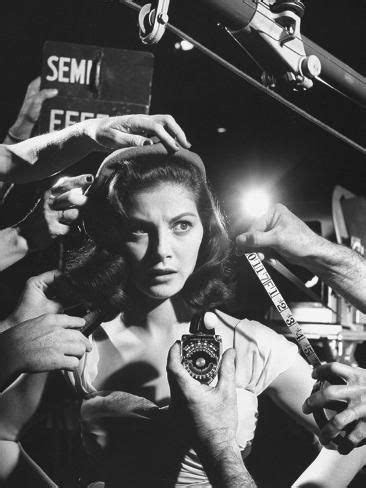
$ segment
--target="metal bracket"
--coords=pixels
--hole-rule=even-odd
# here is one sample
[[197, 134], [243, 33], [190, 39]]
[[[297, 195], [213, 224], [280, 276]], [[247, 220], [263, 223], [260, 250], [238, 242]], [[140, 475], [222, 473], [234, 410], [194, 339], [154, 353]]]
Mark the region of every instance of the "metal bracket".
[[169, 22], [168, 11], [170, 0], [156, 0], [152, 3], [150, 3], [143, 6], [140, 11], [138, 20], [139, 26], [139, 33], [141, 41], [145, 44], [155, 44], [159, 42], [165, 32], [166, 24]]
[[260, 61], [267, 73], [264, 79], [268, 82], [268, 74], [271, 74], [271, 85], [281, 82], [291, 86], [295, 90], [307, 90], [313, 86], [313, 79], [320, 75], [321, 67], [320, 60], [314, 55], [307, 55], [300, 31], [301, 25], [301, 19], [305, 8], [300, 0], [258, 0], [255, 8], [255, 12], [247, 26], [239, 31], [231, 32], [238, 42], [257, 53], [255, 57], [262, 58]]

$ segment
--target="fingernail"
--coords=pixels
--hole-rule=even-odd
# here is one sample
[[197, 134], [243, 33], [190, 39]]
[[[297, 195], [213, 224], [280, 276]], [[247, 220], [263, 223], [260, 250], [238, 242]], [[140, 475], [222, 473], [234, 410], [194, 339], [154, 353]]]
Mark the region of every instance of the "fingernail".
[[234, 251], [236, 256], [241, 256], [245, 253], [244, 252], [243, 250], [239, 248], [235, 248], [235, 250]]
[[87, 175], [86, 177], [86, 181], [89, 183], [91, 183], [95, 180], [94, 179], [93, 175]]
[[177, 151], [181, 149], [181, 146], [179, 144], [175, 143], [175, 148]]
[[51, 89], [50, 93], [53, 95], [57, 95], [59, 93], [58, 89]]
[[81, 196], [83, 193], [83, 189], [80, 187], [76, 187], [78, 188], [72, 188], [70, 191], [70, 195], [72, 194], [73, 196], [78, 195], [76, 196]]
[[308, 403], [308, 399], [307, 401], [306, 399], [302, 406], [302, 409], [303, 413], [308, 414], [310, 413], [310, 408], [308, 407], [310, 407]]
[[146, 146], [153, 145], [153, 141], [150, 139], [148, 139], [144, 141], [143, 145]]

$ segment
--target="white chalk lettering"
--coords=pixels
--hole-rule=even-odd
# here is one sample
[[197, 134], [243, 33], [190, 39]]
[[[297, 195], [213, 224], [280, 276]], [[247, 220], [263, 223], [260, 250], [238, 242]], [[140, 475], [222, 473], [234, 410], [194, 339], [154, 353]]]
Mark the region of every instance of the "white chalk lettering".
[[88, 119], [93, 118], [95, 117], [94, 113], [88, 112], [81, 112], [80, 117], [80, 121], [83, 121]]
[[85, 67], [86, 61], [85, 59], [81, 59], [79, 64], [77, 60], [78, 59], [72, 58], [71, 61], [70, 78], [70, 82], [73, 83], [77, 83], [84, 84], [85, 82]]
[[59, 60], [59, 68], [58, 81], [61, 82], [69, 82], [69, 77], [64, 75], [66, 73], [68, 73], [70, 68], [68, 64], [70, 63], [70, 58], [66, 57], [60, 57]]
[[94, 118], [100, 118], [109, 117], [109, 114], [87, 112], [83, 112], [74, 110], [51, 109], [50, 114], [50, 120], [49, 131], [52, 132], [52, 131], [64, 128], [84, 120]]
[[58, 70], [55, 64], [58, 60], [58, 57], [53, 55], [54, 56], [50, 56], [47, 60], [47, 64], [50, 69], [52, 72], [52, 74], [51, 75], [47, 75], [46, 78], [49, 81], [55, 81], [57, 80]]
[[90, 85], [90, 73], [92, 68], [93, 62], [93, 60], [89, 60], [87, 61], [86, 76], [86, 84]]
[[70, 110], [68, 111], [66, 111], [65, 122], [65, 127], [67, 127], [76, 123], [80, 121], [80, 112], [76, 111]]
[[90, 80], [90, 74], [94, 60], [86, 59], [79, 59], [61, 56], [52, 55], [47, 60], [47, 64], [51, 72], [45, 77], [49, 81], [57, 81], [61, 83], [85, 84], [89, 84]]
[[55, 130], [63, 128], [62, 121], [57, 117], [63, 115], [64, 111], [65, 110], [56, 109], [52, 109], [50, 112], [50, 126], [49, 130], [50, 132]]

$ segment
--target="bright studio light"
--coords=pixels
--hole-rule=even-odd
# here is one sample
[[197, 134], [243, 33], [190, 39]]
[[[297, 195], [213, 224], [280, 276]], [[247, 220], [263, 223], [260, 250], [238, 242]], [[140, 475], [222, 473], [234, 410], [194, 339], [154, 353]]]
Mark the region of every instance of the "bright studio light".
[[242, 207], [245, 213], [252, 218], [256, 218], [261, 216], [267, 212], [269, 208], [270, 204], [270, 198], [268, 194], [265, 190], [259, 189], [252, 189], [245, 192], [242, 201]]
[[186, 40], [182, 40], [182, 41], [175, 43], [175, 47], [177, 50], [188, 51], [193, 49], [194, 48], [193, 44]]

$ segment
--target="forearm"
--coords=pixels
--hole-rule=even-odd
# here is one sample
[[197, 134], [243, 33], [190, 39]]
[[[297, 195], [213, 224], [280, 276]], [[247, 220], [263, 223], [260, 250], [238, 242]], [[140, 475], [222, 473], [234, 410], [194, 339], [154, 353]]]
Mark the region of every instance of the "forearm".
[[316, 274], [333, 289], [338, 292], [363, 312], [366, 312], [366, 260], [356, 252], [344, 246], [339, 245], [323, 239], [320, 246], [318, 246], [316, 252], [304, 259], [303, 265]]
[[256, 485], [246, 468], [242, 458], [240, 450], [236, 442], [223, 442], [214, 440], [207, 442], [198, 449], [199, 456], [210, 480], [214, 487], [223, 488], [255, 488]]
[[0, 179], [4, 181], [10, 181], [18, 183], [24, 183], [45, 178], [71, 165], [86, 156], [91, 152], [99, 147], [97, 143], [87, 134], [87, 122], [83, 122], [52, 133], [41, 135], [16, 144], [1, 147], [0, 153], [2, 160], [0, 167]]
[[[14, 382], [19, 375], [19, 373], [17, 367], [14, 363], [13, 361], [3, 361], [5, 360], [1, 361], [0, 376], [0, 394]], [[0, 398], [0, 404], [1, 402], [1, 396]], [[0, 409], [1, 411], [1, 406]]]
[[17, 442], [0, 440], [0, 486], [14, 487], [25, 486], [30, 486], [57, 488], [57, 486], [31, 458], [27, 454]]
[[347, 455], [342, 455], [337, 452], [323, 448], [319, 454], [315, 459], [294, 483], [290, 488], [341, 488], [348, 487], [351, 481], [362, 468], [365, 463], [365, 453], [366, 449], [364, 445], [363, 447], [356, 449]]
[[23, 430], [31, 419], [38, 408], [41, 401], [46, 383], [48, 373], [38, 373], [34, 374], [24, 374], [20, 377], [4, 392], [0, 396], [0, 439], [14, 441], [18, 440]]
[[0, 254], [1, 256], [0, 271], [4, 270], [24, 257], [29, 251], [27, 240], [21, 235], [19, 228], [11, 227], [0, 230]]

